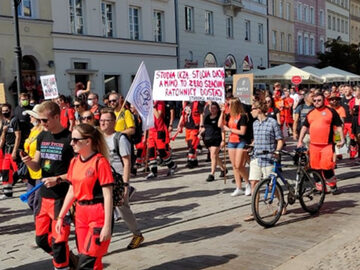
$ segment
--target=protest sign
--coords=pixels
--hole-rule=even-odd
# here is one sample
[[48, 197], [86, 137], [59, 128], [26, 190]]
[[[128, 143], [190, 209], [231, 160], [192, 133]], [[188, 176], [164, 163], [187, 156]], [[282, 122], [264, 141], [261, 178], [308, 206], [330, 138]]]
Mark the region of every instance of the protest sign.
[[40, 76], [41, 84], [42, 84], [42, 88], [45, 100], [50, 99], [56, 98], [59, 96], [56, 82], [55, 76], [53, 73], [52, 75]]
[[156, 70], [154, 74], [153, 91], [153, 100], [186, 101], [213, 101], [223, 103], [225, 98], [225, 84], [224, 80], [225, 74], [224, 68], [199, 68], [195, 69], [162, 70]]
[[6, 103], [5, 91], [4, 84], [2, 83], [0, 83], [0, 104], [2, 104]]
[[237, 74], [233, 75], [233, 93], [234, 97], [236, 97], [240, 98], [241, 102], [247, 104], [251, 104], [251, 98], [253, 94], [253, 74]]

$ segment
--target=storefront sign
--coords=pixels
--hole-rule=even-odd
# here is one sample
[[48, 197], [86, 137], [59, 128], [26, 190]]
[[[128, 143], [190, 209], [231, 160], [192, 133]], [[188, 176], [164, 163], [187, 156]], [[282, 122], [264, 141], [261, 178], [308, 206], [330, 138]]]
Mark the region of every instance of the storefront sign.
[[233, 77], [233, 95], [236, 97], [240, 98], [241, 102], [247, 104], [251, 104], [251, 100], [253, 93], [253, 81], [254, 77], [253, 74], [235, 74]]

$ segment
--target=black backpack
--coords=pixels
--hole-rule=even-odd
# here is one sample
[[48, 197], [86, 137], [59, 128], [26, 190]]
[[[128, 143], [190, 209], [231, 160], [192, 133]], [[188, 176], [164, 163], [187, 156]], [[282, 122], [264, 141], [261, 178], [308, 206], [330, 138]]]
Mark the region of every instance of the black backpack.
[[132, 115], [134, 116], [135, 128], [135, 132], [131, 137], [131, 141], [133, 144], [137, 144], [141, 142], [143, 132], [142, 129], [142, 121], [140, 117], [138, 116]]

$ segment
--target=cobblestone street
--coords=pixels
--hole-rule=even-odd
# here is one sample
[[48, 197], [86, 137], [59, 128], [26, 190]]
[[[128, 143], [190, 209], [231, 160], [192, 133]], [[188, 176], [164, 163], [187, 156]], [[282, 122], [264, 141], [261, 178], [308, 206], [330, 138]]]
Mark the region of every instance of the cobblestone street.
[[[341, 193], [335, 196], [330, 194], [326, 196], [320, 215], [311, 216], [304, 212], [298, 202], [288, 208], [288, 214], [282, 217], [274, 228], [264, 229], [255, 222], [242, 221], [250, 212], [250, 196], [230, 197], [234, 187], [231, 175], [226, 183], [216, 175], [217, 181], [208, 183], [205, 180], [209, 172], [209, 164], [205, 162], [206, 154], [200, 155], [200, 166], [192, 170], [185, 169], [185, 155], [184, 142], [180, 136], [173, 145], [175, 158], [178, 162], [179, 169], [173, 177], [161, 176], [154, 180], [144, 180], [144, 174], [140, 173], [132, 182], [137, 190], [132, 200], [132, 207], [145, 238], [143, 245], [134, 251], [125, 249], [132, 236], [122, 221], [116, 223], [109, 252], [103, 259], [106, 269], [265, 269], [359, 269], [360, 211], [359, 203], [360, 199], [359, 165], [347, 159], [339, 162], [337, 172]], [[21, 203], [18, 196], [26, 190], [24, 184], [18, 184], [15, 188], [15, 198], [0, 202], [1, 215], [0, 234], [0, 247], [2, 251], [0, 255], [0, 269], [51, 269], [51, 258], [41, 250], [35, 247], [33, 218], [26, 204]], [[72, 233], [70, 242], [72, 249], [76, 251]], [[160, 167], [160, 175], [164, 175], [167, 169]]]

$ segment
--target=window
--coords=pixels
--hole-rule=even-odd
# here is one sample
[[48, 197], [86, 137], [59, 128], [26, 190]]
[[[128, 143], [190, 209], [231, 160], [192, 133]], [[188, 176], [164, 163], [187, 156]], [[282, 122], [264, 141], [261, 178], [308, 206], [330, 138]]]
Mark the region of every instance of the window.
[[282, 32], [280, 35], [280, 51], [284, 51], [285, 34]]
[[298, 3], [297, 8], [297, 18], [300, 22], [301, 21], [303, 20], [302, 15], [302, 4], [300, 3]]
[[286, 19], [289, 20], [290, 20], [291, 14], [290, 16], [291, 11], [291, 7], [290, 3], [286, 3]]
[[76, 62], [72, 63], [74, 64], [74, 69], [81, 69], [85, 70], [88, 69], [88, 63], [86, 62]]
[[130, 35], [130, 39], [137, 40], [141, 39], [140, 38], [140, 8], [136, 7], [129, 7], [129, 25]]
[[345, 33], [348, 34], [348, 22], [346, 19], [345, 24]]
[[188, 31], [193, 32], [194, 30], [194, 8], [189, 6], [185, 6], [185, 30]]
[[226, 34], [227, 38], [233, 38], [233, 18], [232, 16], [228, 16], [226, 19]]
[[272, 0], [272, 4], [271, 6], [272, 10], [271, 13], [274, 17], [275, 15], [275, 0]]
[[344, 21], [342, 18], [341, 23], [341, 33], [344, 33]]
[[272, 31], [272, 47], [275, 51], [277, 48], [277, 33], [276, 31]]
[[314, 8], [312, 7], [310, 7], [310, 22], [311, 24], [315, 24], [315, 19]]
[[298, 54], [301, 55], [303, 54], [303, 43], [302, 34], [298, 34], [298, 45], [297, 43], [298, 50]]
[[84, 32], [84, 28], [83, 9], [83, 4], [82, 0], [69, 0], [70, 14], [70, 20], [71, 28], [71, 32], [75, 34], [83, 34]]
[[325, 51], [325, 46], [324, 39], [322, 38], [320, 38], [320, 42], [319, 46], [320, 44], [320, 49], [321, 53], [324, 53]]
[[304, 21], [306, 22], [310, 22], [309, 17], [309, 9], [307, 5], [304, 5]]
[[118, 75], [104, 75], [104, 85], [105, 93], [109, 93], [113, 91], [119, 93], [120, 88], [119, 87], [120, 76]]
[[263, 24], [258, 24], [258, 42], [259, 44], [263, 44], [264, 42], [264, 28]]
[[25, 17], [33, 17], [33, 15], [32, 8], [33, 8], [32, 4], [32, 0], [23, 0], [19, 3], [18, 10], [18, 16]]
[[111, 3], [103, 2], [101, 4], [102, 19], [103, 29], [103, 36], [108, 37], [113, 37], [113, 6]]
[[328, 29], [331, 30], [331, 15], [328, 15]]
[[205, 33], [209, 35], [213, 35], [214, 33], [214, 27], [213, 12], [209, 11], [206, 11], [205, 14]]
[[251, 25], [249, 20], [245, 20], [245, 40], [250, 41], [251, 39]]
[[321, 10], [319, 12], [319, 20], [320, 26], [325, 26], [324, 17], [324, 12], [325, 11]]
[[292, 38], [291, 34], [288, 34], [287, 41], [287, 51], [290, 52], [291, 52], [292, 48], [292, 44], [291, 46], [292, 42]]
[[279, 17], [283, 18], [283, 2], [284, 1], [280, 0], [279, 5]]
[[336, 27], [336, 18], [334, 17], [332, 17], [332, 30], [335, 31]]
[[159, 42], [165, 41], [164, 40], [164, 12], [162, 11], [157, 11], [155, 10], [153, 15], [154, 15], [153, 21], [154, 23], [154, 41]]
[[340, 20], [341, 19], [337, 18], [337, 31], [340, 32]]
[[304, 55], [309, 55], [309, 40], [308, 36], [304, 35]]
[[310, 38], [310, 49], [309, 51], [310, 55], [314, 56], [315, 54], [315, 43], [314, 38], [312, 35]]

